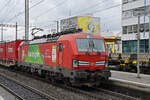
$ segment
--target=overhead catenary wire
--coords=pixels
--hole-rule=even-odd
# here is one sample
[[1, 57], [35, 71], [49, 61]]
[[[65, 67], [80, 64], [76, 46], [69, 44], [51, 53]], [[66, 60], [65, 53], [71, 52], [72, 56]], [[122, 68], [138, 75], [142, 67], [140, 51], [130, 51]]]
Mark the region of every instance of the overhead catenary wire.
[[88, 7], [84, 9], [79, 11], [80, 12], [76, 12], [73, 14], [77, 14], [78, 13], [79, 14], [83, 12], [88, 10], [89, 9], [99, 6], [99, 5], [104, 3], [109, 0], [104, 0], [102, 1], [101, 1], [95, 4]]
[[113, 5], [113, 6], [102, 9], [96, 10], [92, 12], [89, 13], [96, 13], [106, 11], [111, 9], [117, 7], [121, 6], [123, 4], [116, 4], [118, 5]]
[[8, 0], [7, 2], [2, 4], [3, 5], [1, 9], [0, 7], [0, 13], [1, 17], [0, 15], [1, 21], [2, 24], [4, 22], [4, 18], [3, 15], [5, 14], [2, 14], [7, 12], [7, 8], [9, 8], [9, 5], [12, 0]]
[[[24, 17], [19, 15], [17, 16], [17, 14], [16, 14], [15, 18], [11, 20], [11, 21], [15, 19], [16, 20], [18, 20], [19, 18]], [[52, 8], [53, 9], [48, 11], [49, 12], [56, 8], [61, 6], [61, 5], [64, 4], [65, 2], [57, 6], [57, 7]], [[102, 11], [98, 11], [97, 9], [96, 11], [93, 11], [94, 13], [97, 13]], [[40, 5], [38, 4], [39, 2], [42, 2], [43, 0], [39, 1], [38, 3], [35, 4]], [[106, 8], [103, 10], [105, 12], [106, 11], [105, 9], [110, 10]], [[19, 22], [21, 21], [24, 21], [21, 18]], [[98, 4], [94, 4], [98, 6], [100, 6], [100, 4], [99, 5]], [[34, 8], [34, 5], [31, 7]], [[23, 15], [24, 14], [24, 12], [21, 15]], [[99, 10], [101, 10], [100, 8]], [[47, 14], [46, 12], [45, 14]], [[20, 16], [20, 17], [18, 17], [18, 16]], [[89, 7], [90, 10], [90, 7]], [[110, 9], [112, 9], [110, 8]], [[106, 0], [105, 0], [106, 1]], [[102, 2], [102, 1], [101, 1]], [[11, 5], [11, 4], [10, 5]], [[36, 6], [36, 5], [35, 6]], [[101, 8], [101, 7], [100, 7]], [[108, 8], [109, 8], [109, 7]], [[113, 8], [113, 7], [112, 8]], [[84, 9], [83, 9], [84, 10]], [[84, 12], [84, 11], [83, 11]], [[97, 12], [96, 12], [97, 11]], [[56, 15], [56, 14], [55, 14]], [[43, 16], [43, 15], [42, 15]], [[15, 18], [16, 18], [16, 19]], [[18, 18], [18, 19], [17, 18]], [[9, 22], [10, 22], [10, 21]], [[46, 23], [45, 23], [46, 24]], [[42, 24], [43, 25], [43, 24]], [[48, 27], [48, 26], [47, 27]]]
[[[36, 20], [42, 16], [44, 16], [44, 15], [49, 13], [51, 11], [57, 8], [58, 7], [59, 7], [66, 3], [66, 0], [62, 0], [64, 1], [58, 3], [53, 7], [52, 7], [47, 10], [36, 16], [35, 20]], [[56, 20], [51, 20], [49, 21], [45, 21], [48, 22], [56, 22]], [[45, 22], [40, 22], [43, 23]], [[69, 0], [67, 0], [67, 1], [68, 1]], [[42, 24], [42, 26], [43, 26], [43, 25]], [[40, 25], [40, 27], [41, 27], [41, 26]]]
[[[23, 14], [24, 14], [25, 11], [23, 11], [19, 12], [19, 13], [15, 15], [7, 21], [7, 23], [13, 20], [19, 16]], [[60, 5], [64, 3], [66, 0], [63, 1], [63, 2], [56, 4], [57, 5], [53, 8], [46, 10], [48, 11], [52, 10], [56, 8]], [[34, 5], [29, 8], [31, 11], [31, 7], [32, 8], [42, 3], [44, 0], [42, 0], [40, 1]], [[44, 12], [43, 14], [47, 13], [48, 12]], [[40, 15], [38, 16], [35, 18], [40, 17]]]
[[45, 1], [46, 0], [42, 0], [38, 2], [29, 8], [31, 9], [39, 5]]
[[145, 37], [146, 23], [145, 25], [146, 17], [146, 0], [144, 0], [144, 28], [143, 37]]
[[[123, 4], [116, 4], [118, 5], [113, 5], [113, 6], [102, 9], [97, 10], [91, 13], [93, 13], [103, 12], [117, 7], [119, 7]], [[48, 27], [50, 25], [45, 26]], [[107, 0], [105, 0], [105, 1], [106, 1]]]
[[[17, 13], [17, 12], [14, 12], [12, 13], [12, 9], [13, 11], [19, 11], [17, 9], [20, 9], [20, 8], [18, 8], [19, 3], [21, 3], [22, 0], [16, 0], [14, 1], [15, 3], [13, 3], [14, 5], [13, 6], [11, 5], [13, 7], [9, 7], [9, 9], [7, 13], [7, 16], [3, 22], [5, 22], [6, 19], [12, 18], [12, 14]], [[16, 18], [17, 21], [16, 22], [20, 22], [20, 23], [25, 21], [23, 21], [25, 19], [21, 15], [20, 18], [18, 18], [19, 16]], [[37, 3], [38, 4], [39, 2], [43, 1], [43, 0], [40, 1]], [[16, 1], [16, 2], [15, 2]], [[22, 7], [21, 7], [22, 8]], [[22, 15], [23, 15], [23, 14]], [[5, 15], [6, 16], [6, 15]]]
[[0, 9], [0, 13], [1, 12], [3, 11], [6, 6], [7, 8], [7, 6], [11, 1], [12, 0], [8, 0], [4, 6]]
[[[44, 15], [58, 7], [64, 4], [65, 2], [66, 4], [66, 0], [62, 0], [64, 1], [60, 2], [53, 7], [52, 7], [45, 11], [41, 13], [37, 16], [35, 17], [38, 18]], [[67, 1], [68, 1], [69, 0], [67, 0]]]
[[[100, 2], [88, 7], [85, 9], [84, 9], [78, 13], [85, 11], [83, 10], [85, 10], [98, 6], [103, 3], [109, 0], [104, 0]], [[39, 14], [39, 16], [37, 16], [36, 15], [36, 19], [38, 19], [38, 17], [40, 17], [44, 15], [45, 14], [47, 14], [47, 12], [52, 10], [54, 9], [50, 9], [48, 10], [43, 13]], [[63, 3], [63, 2], [62, 1], [62, 3]], [[58, 3], [58, 5], [59, 5], [59, 4]], [[55, 7], [54, 8], [55, 10]]]
[[[108, 10], [108, 8], [110, 9], [114, 7], [108, 7], [108, 8], [100, 9], [100, 10], [93, 11], [93, 13], [101, 12], [102, 11]], [[47, 12], [50, 12], [51, 10], [47, 10], [47, 12], [45, 11], [45, 14], [47, 14]], [[40, 14], [42, 17], [44, 13], [43, 14]], [[19, 16], [19, 15], [16, 15], [15, 17]], [[62, 3], [66, 3], [64, 1]], [[56, 5], [56, 8], [57, 8], [57, 5]], [[10, 20], [9, 22], [12, 21]], [[21, 14], [20, 12], [19, 14]], [[55, 7], [54, 7], [55, 10]], [[52, 9], [53, 10], [53, 8]], [[24, 12], [23, 13], [24, 14]], [[42, 0], [43, 1], [43, 0]], [[105, 1], [106, 1], [106, 0]], [[102, 2], [102, 1], [101, 1]], [[58, 4], [59, 5], [59, 4]], [[120, 6], [120, 5], [119, 6]], [[58, 6], [59, 7], [59, 6]], [[90, 8], [90, 7], [89, 7]], [[13, 20], [13, 19], [12, 19]]]
[[[14, 12], [11, 11], [14, 10], [17, 7], [17, 5], [19, 5], [20, 2], [20, 0], [18, 1], [18, 0], [15, 0], [13, 3], [13, 4], [10, 4], [11, 5], [11, 7], [8, 6], [8, 9], [6, 9], [6, 11], [4, 9], [3, 12], [5, 12], [5, 14], [1, 14], [3, 19], [3, 16], [5, 16], [5, 19], [3, 20], [3, 23], [5, 20], [8, 19], [9, 17], [12, 16], [12, 14], [14, 14]], [[15, 1], [16, 1], [16, 2]], [[15, 2], [15, 3], [14, 3]], [[6, 13], [7, 12], [7, 13]]]
[[94, 13], [103, 12], [117, 7], [121, 7], [122, 4], [116, 4], [118, 5], [113, 5], [113, 6], [102, 9], [96, 10], [93, 12], [90, 13]]
[[[25, 10], [23, 11], [22, 11], [17, 14], [8, 20], [7, 23], [13, 20], [17, 17], [23, 14], [24, 14]], [[42, 0], [40, 1], [34, 5], [29, 8], [30, 11], [31, 9], [45, 1], [46, 0]]]

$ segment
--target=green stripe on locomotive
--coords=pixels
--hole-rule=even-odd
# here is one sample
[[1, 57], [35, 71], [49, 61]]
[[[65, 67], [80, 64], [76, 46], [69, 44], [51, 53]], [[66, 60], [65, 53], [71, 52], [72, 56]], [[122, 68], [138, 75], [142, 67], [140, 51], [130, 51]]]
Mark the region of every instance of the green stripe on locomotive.
[[36, 44], [32, 45], [29, 45], [29, 48], [26, 55], [25, 56], [25, 62], [37, 64], [44, 64], [44, 59], [41, 53], [40, 52], [39, 46]]

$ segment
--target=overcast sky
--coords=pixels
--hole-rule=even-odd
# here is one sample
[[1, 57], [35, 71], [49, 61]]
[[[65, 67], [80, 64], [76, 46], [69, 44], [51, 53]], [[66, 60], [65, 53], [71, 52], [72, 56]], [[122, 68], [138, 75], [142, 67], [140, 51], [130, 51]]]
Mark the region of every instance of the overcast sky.
[[[121, 32], [121, 6], [113, 7], [119, 4], [121, 4], [121, 0], [29, 0], [30, 2], [30, 25], [36, 26], [38, 27], [47, 28], [54, 27], [55, 23], [54, 21], [58, 20], [71, 16], [83, 15], [90, 14], [94, 16], [102, 18], [101, 19], [101, 23], [100, 21], [101, 27], [101, 31], [109, 32], [113, 32], [118, 33], [116, 32]], [[8, 23], [15, 24], [15, 22], [18, 22], [19, 25], [24, 25], [24, 0], [0, 0], [0, 23]], [[15, 30], [11, 29], [11, 31], [6, 29], [4, 32], [5, 33], [4, 37], [6, 41], [7, 40], [14, 38]], [[23, 29], [19, 29], [19, 35], [21, 38], [24, 34], [24, 30]]]

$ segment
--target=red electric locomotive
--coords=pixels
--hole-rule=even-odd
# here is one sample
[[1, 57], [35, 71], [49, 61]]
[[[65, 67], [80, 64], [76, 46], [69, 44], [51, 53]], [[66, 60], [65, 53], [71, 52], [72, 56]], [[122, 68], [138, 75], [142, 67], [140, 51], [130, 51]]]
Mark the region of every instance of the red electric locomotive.
[[103, 37], [99, 36], [100, 35], [95, 35], [83, 33], [74, 33], [70, 34], [62, 32], [54, 35], [49, 35], [44, 37], [40, 39], [35, 39], [31, 41], [27, 42], [23, 42], [19, 47], [18, 56], [19, 54], [18, 61], [18, 65], [19, 67], [27, 70], [32, 72], [33, 73], [37, 73], [41, 75], [45, 76], [49, 79], [56, 80], [63, 80], [65, 83], [75, 85], [94, 85], [99, 83], [102, 79], [106, 79], [107, 80], [111, 75], [110, 71], [105, 68], [105, 64], [108, 57], [107, 49], [106, 48]]

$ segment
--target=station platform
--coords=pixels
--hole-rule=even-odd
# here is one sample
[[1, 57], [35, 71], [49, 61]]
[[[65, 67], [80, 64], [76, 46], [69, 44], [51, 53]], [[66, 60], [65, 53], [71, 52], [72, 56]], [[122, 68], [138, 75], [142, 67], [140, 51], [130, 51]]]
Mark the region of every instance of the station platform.
[[114, 82], [116, 84], [118, 84], [133, 88], [140, 89], [140, 90], [150, 92], [150, 75], [140, 74], [140, 78], [137, 78], [137, 74], [135, 73], [124, 72], [116, 71], [111, 71], [112, 75], [110, 78], [110, 80]]
[[6, 90], [4, 88], [0, 87], [0, 100], [20, 100], [18, 99]]

